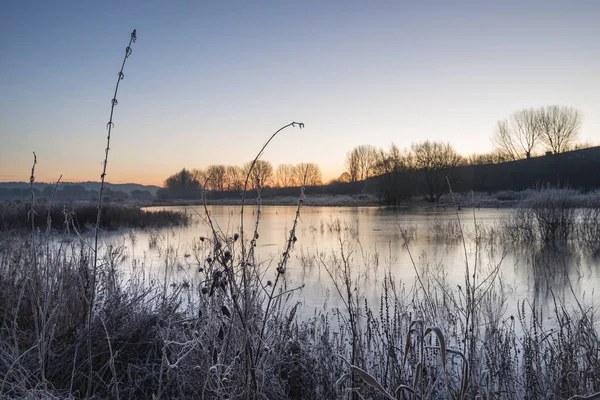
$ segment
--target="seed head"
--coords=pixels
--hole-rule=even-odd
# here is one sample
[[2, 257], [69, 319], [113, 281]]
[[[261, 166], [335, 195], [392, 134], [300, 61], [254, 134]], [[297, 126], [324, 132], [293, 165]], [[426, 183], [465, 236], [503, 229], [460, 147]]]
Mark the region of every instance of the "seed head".
[[237, 233], [235, 233], [233, 237], [234, 241], [237, 241], [239, 237], [239, 234]]

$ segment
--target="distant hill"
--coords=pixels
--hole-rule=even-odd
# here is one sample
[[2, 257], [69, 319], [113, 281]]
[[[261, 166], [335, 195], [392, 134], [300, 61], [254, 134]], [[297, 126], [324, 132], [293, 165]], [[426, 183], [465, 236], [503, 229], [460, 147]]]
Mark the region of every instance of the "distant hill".
[[582, 191], [600, 190], [600, 146], [556, 154], [549, 153], [545, 155], [526, 159], [495, 164], [485, 164], [462, 166], [449, 169], [430, 172], [428, 176], [426, 171], [408, 171], [388, 174], [370, 178], [364, 183], [367, 192], [379, 195], [385, 204], [397, 204], [407, 197], [418, 195], [426, 195], [430, 188], [437, 193], [448, 193], [447, 178], [451, 182], [453, 191], [465, 193], [471, 191], [493, 193], [506, 190], [517, 191], [544, 186], [567, 187]]
[[[99, 194], [100, 182], [61, 182], [55, 190], [55, 185], [51, 183], [35, 182], [33, 188], [35, 199], [42, 201], [53, 199], [59, 201], [97, 201]], [[103, 198], [107, 201], [119, 201], [132, 200], [149, 201], [155, 199], [158, 191], [161, 187], [150, 185], [143, 185], [131, 183], [123, 184], [117, 184], [105, 183]], [[6, 200], [11, 201], [28, 201], [31, 196], [31, 188], [29, 183], [25, 182], [0, 182], [0, 201]]]
[[[143, 185], [134, 183], [116, 184], [105, 182], [105, 188], [117, 191], [121, 191], [131, 195], [131, 192], [135, 190], [146, 191], [150, 192], [154, 198], [156, 197], [156, 193], [160, 187], [153, 185]], [[81, 186], [89, 191], [98, 191], [100, 187], [100, 182], [93, 182], [89, 181], [87, 182], [61, 182], [58, 186], [75, 185]], [[27, 182], [0, 182], [0, 189], [29, 189], [31, 185]], [[43, 182], [35, 182], [33, 187], [41, 191], [48, 185], [53, 185], [53, 183]]]

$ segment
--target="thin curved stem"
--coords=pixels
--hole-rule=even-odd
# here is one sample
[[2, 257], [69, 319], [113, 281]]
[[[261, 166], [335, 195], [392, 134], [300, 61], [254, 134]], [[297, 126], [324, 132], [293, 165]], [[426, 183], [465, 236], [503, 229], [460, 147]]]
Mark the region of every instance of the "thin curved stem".
[[100, 186], [94, 240], [94, 257], [89, 300], [87, 321], [88, 335], [88, 355], [89, 371], [87, 392], [87, 396], [91, 397], [92, 379], [92, 375], [93, 369], [92, 365], [91, 342], [91, 337], [90, 333], [93, 320], [97, 272], [98, 248], [98, 241], [100, 228], [102, 205], [103, 207], [103, 193], [109, 152], [110, 148], [110, 141], [113, 124], [114, 107], [118, 104], [117, 97], [120, 82], [124, 77], [123, 71], [127, 59], [132, 53], [131, 45], [137, 40], [136, 30], [134, 29], [130, 36], [130, 40], [128, 45], [125, 50], [125, 55], [120, 70], [118, 74], [118, 78], [111, 103], [111, 108], [109, 121], [107, 125], [108, 132], [107, 137], [107, 144], [105, 150], [105, 157], [103, 163], [103, 167], [101, 175], [101, 182]]

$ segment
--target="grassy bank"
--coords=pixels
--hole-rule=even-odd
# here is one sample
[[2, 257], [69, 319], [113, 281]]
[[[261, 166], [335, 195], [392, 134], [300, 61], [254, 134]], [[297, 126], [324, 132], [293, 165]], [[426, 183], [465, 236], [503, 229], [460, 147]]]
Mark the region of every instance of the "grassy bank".
[[[416, 196], [406, 199], [396, 207], [410, 210], [429, 209], [451, 209], [457, 206], [463, 208], [513, 208], [522, 205], [524, 201], [535, 196], [541, 191], [550, 191], [555, 189], [542, 189], [530, 189], [519, 191], [506, 190], [493, 193], [470, 192], [466, 193], [456, 193], [452, 196], [444, 195], [435, 203], [431, 203], [422, 197]], [[351, 207], [372, 206], [378, 206], [382, 204], [378, 196], [366, 193], [353, 195], [335, 194], [323, 194], [307, 196], [304, 206], [347, 206]], [[596, 203], [600, 196], [599, 191], [585, 192], [570, 189], [565, 191], [568, 192], [570, 208], [580, 207], [585, 208]], [[295, 205], [298, 197], [290, 196], [272, 196], [270, 197], [261, 197], [261, 204], [266, 205], [279, 205], [284, 206]], [[177, 205], [203, 205], [202, 199], [190, 200], [172, 200], [156, 200], [146, 206]], [[210, 198], [210, 192], [205, 202], [209, 205], [228, 205], [241, 206], [241, 198]], [[255, 200], [255, 194], [248, 195], [247, 201], [252, 204]]]
[[[35, 204], [32, 212], [31, 204], [21, 204], [5, 202], [0, 202], [0, 232], [5, 232], [13, 230], [31, 230], [33, 217], [33, 223], [36, 228], [62, 232], [74, 229], [81, 231], [91, 228], [95, 225], [98, 211], [96, 204], [86, 203], [71, 203], [67, 205], [49, 205], [42, 203]], [[113, 204], [104, 204], [101, 216], [101, 225], [104, 229], [111, 230], [121, 228], [149, 228], [186, 225], [190, 223], [190, 217], [182, 213], [164, 210], [153, 212], [144, 211], [139, 206]]]
[[[318, 195], [307, 197], [304, 206], [379, 206], [379, 201], [376, 196], [368, 194], [360, 194], [356, 195]], [[293, 206], [297, 204], [298, 198], [294, 196], [285, 196], [261, 197], [261, 204], [268, 206], [272, 205], [279, 206]], [[225, 198], [211, 199], [210, 194], [206, 200], [206, 205], [225, 205], [240, 206], [242, 202], [241, 198]], [[151, 205], [203, 205], [201, 198], [196, 200], [156, 200]], [[255, 195], [249, 195], [245, 202], [255, 204]]]

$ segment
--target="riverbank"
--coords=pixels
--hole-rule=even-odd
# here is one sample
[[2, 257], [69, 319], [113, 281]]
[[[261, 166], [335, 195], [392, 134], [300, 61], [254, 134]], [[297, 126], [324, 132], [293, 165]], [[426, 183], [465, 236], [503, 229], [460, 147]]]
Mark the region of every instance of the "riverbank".
[[[380, 198], [372, 194], [342, 195], [313, 195], [307, 194], [304, 199], [303, 206], [314, 207], [393, 207], [410, 210], [450, 208], [457, 206], [463, 208], [469, 208], [474, 206], [478, 208], [511, 208], [534, 191], [524, 191], [522, 192], [502, 192], [494, 194], [479, 193], [455, 194], [453, 198], [449, 195], [442, 196], [436, 204], [429, 202], [421, 197], [414, 197], [406, 200], [394, 206], [383, 204]], [[275, 196], [271, 197], [261, 198], [261, 204], [265, 206], [293, 206], [298, 204], [298, 196]], [[188, 200], [156, 200], [143, 206], [195, 206], [204, 204], [200, 199]], [[238, 206], [242, 204], [241, 198], [227, 198], [211, 199], [206, 200], [207, 205], [223, 205]], [[256, 204], [256, 197], [248, 196], [245, 204], [251, 206]]]
[[[4, 202], [0, 202], [0, 232], [6, 232], [16, 230], [31, 230], [32, 226], [41, 230], [49, 230], [68, 231], [73, 230], [84, 231], [96, 225], [97, 217], [97, 204], [88, 202], [80, 203], [71, 201], [68, 205], [58, 204], [49, 205], [42, 203], [36, 204], [32, 209], [30, 204], [19, 204]], [[144, 210], [138, 205], [113, 203], [103, 205], [100, 223], [103, 230], [111, 230], [123, 227], [136, 228], [156, 228], [170, 226], [186, 225], [190, 223], [190, 217], [184, 213], [168, 210], [148, 212]]]

